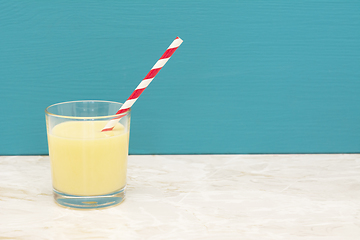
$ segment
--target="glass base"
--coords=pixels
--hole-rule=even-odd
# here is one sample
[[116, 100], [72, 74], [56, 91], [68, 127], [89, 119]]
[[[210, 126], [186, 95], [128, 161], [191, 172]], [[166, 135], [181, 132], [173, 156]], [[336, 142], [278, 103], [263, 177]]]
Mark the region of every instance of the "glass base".
[[120, 190], [109, 194], [97, 196], [81, 196], [65, 194], [53, 189], [55, 201], [62, 206], [71, 208], [82, 209], [96, 209], [103, 208], [116, 205], [121, 203], [125, 198], [125, 187]]

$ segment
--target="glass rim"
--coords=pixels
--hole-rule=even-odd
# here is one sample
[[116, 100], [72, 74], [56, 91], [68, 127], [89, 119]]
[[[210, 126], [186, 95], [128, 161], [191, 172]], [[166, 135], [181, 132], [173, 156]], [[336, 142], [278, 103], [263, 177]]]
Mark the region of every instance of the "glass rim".
[[[49, 112], [49, 108], [60, 105], [72, 103], [83, 102], [95, 102], [110, 103], [121, 104], [122, 107], [123, 103], [113, 101], [97, 100], [77, 100], [75, 101], [69, 101], [56, 103], [49, 106], [45, 108], [45, 114], [52, 116], [61, 118], [76, 119], [102, 119], [113, 118], [119, 116], [116, 114], [103, 116], [85, 117], [81, 117], [62, 115], [56, 114]], [[131, 108], [130, 108], [125, 112], [121, 114], [123, 114], [127, 115], [131, 112]]]

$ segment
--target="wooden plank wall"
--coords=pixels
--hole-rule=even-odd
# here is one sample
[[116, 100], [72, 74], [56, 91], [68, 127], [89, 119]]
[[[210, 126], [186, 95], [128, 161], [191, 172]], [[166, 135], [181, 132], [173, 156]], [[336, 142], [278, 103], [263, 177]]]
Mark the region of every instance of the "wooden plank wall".
[[180, 36], [184, 43], [135, 104], [133, 109], [130, 145], [130, 154], [279, 153], [360, 153], [360, 1], [203, 1], [197, 1], [0, 1], [0, 154], [47, 154], [44, 110], [48, 105], [63, 101], [86, 99], [110, 100], [123, 102], [146, 74], [176, 36]]

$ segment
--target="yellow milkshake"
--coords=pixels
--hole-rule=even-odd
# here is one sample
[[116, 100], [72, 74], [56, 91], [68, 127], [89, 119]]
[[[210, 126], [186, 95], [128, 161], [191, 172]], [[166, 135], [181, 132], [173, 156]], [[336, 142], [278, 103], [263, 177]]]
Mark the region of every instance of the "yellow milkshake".
[[56, 125], [48, 134], [49, 153], [51, 161], [53, 184], [54, 189], [60, 192], [72, 195], [87, 196], [102, 195], [112, 193], [123, 188], [126, 184], [126, 176], [129, 136], [129, 132], [125, 130], [124, 126], [118, 123], [112, 131], [101, 132], [102, 128], [106, 125], [107, 121], [68, 121]]

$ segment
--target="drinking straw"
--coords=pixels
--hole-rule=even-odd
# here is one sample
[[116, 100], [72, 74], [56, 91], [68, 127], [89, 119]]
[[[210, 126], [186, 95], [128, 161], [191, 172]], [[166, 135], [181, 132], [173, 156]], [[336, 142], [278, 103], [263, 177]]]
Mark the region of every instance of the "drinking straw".
[[142, 93], [155, 77], [161, 69], [166, 63], [181, 44], [182, 44], [183, 40], [178, 37], [175, 38], [175, 39], [160, 58], [145, 77], [136, 88], [130, 96], [118, 111], [116, 114], [117, 116], [110, 120], [102, 130], [102, 132], [107, 131], [111, 131], [115, 126], [120, 119], [126, 115], [127, 115], [127, 112], [136, 101]]

